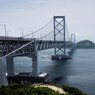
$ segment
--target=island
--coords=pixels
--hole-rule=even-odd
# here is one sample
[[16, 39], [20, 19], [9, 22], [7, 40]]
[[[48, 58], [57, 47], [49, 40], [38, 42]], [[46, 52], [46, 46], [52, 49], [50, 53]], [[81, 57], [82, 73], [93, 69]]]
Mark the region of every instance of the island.
[[82, 48], [87, 49], [94, 49], [95, 47], [95, 45], [92, 41], [88, 40], [83, 40], [78, 42], [77, 41], [76, 47], [82, 49]]

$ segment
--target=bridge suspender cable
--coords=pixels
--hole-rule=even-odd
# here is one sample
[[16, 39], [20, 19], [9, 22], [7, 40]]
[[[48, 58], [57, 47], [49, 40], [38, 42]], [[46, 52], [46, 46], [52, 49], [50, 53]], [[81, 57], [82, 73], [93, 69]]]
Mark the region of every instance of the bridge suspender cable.
[[54, 30], [52, 30], [52, 31], [38, 39], [40, 40], [44, 38], [45, 37], [46, 37], [52, 33], [53, 33]]
[[65, 24], [67, 32], [67, 34], [70, 42], [70, 38], [67, 26], [66, 22], [65, 20]]
[[25, 35], [21, 37], [25, 37], [33, 34], [41, 30], [47, 26], [52, 20], [52, 18], [46, 25], [35, 31], [26, 35]]

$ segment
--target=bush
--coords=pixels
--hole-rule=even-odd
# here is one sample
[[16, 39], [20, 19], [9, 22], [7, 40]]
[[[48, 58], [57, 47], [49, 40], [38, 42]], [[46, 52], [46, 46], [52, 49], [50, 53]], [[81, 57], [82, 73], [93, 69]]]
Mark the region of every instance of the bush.
[[38, 87], [34, 88], [36, 87], [29, 85], [31, 86], [20, 84], [15, 83], [10, 85], [9, 85], [5, 87], [1, 87], [0, 90], [0, 95], [65, 95], [63, 94], [58, 93], [60, 92], [55, 92], [55, 91], [47, 87]]
[[67, 86], [62, 86], [62, 89], [65, 89], [63, 90], [70, 93], [68, 94], [79, 95], [88, 95], [86, 94], [80, 90], [76, 88]]
[[[64, 94], [60, 94], [60, 93], [53, 90], [47, 87], [38, 87], [34, 88], [36, 87], [30, 85], [26, 85], [15, 83], [10, 85], [9, 85], [5, 87], [6, 86], [1, 86], [0, 89], [0, 95], [64, 95]], [[62, 87], [63, 90], [69, 93], [65, 94], [65, 95], [88, 95], [84, 93], [78, 89], [73, 87], [64, 86], [60, 86], [56, 84], [55, 85], [55, 86], [60, 87]]]
[[13, 89], [24, 88], [25, 86], [25, 85], [17, 83], [13, 83], [13, 84], [6, 86], [9, 88]]

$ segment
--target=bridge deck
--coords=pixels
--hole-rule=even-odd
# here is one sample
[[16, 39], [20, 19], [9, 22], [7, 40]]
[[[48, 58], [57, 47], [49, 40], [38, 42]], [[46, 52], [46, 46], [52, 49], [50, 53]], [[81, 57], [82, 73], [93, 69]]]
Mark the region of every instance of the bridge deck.
[[[39, 51], [52, 48], [57, 47], [64, 47], [64, 41], [58, 41], [44, 40], [39, 40], [35, 38], [31, 39], [33, 38], [28, 38], [14, 37], [6, 37], [0, 36], [0, 55], [4, 56], [5, 55], [11, 52], [16, 50], [17, 49], [19, 49], [18, 51], [14, 53], [17, 54], [32, 53], [36, 50], [35, 49], [38, 51]], [[65, 41], [66, 45], [71, 45], [72, 43], [68, 41]], [[22, 48], [21, 48], [23, 46], [26, 46]], [[26, 44], [29, 43], [31, 44]], [[21, 49], [20, 48], [19, 50], [20, 47]]]

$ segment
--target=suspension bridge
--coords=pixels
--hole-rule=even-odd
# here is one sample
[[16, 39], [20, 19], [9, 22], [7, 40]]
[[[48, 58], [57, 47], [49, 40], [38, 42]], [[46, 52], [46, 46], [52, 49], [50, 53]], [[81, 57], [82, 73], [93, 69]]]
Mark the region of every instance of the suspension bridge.
[[65, 16], [54, 16], [52, 20], [49, 21], [46, 25], [39, 29], [29, 34], [25, 35], [21, 37], [2, 37], [1, 35], [0, 40], [0, 53], [1, 59], [4, 58], [6, 58], [7, 70], [8, 77], [9, 77], [13, 76], [15, 72], [14, 69], [14, 65], [13, 58], [19, 56], [26, 56], [32, 58], [32, 68], [33, 68], [32, 72], [32, 76], [39, 76], [39, 72], [38, 57], [38, 51], [54, 48], [54, 55], [51, 56], [51, 59], [58, 60], [70, 59], [69, 58], [69, 57], [66, 52], [66, 48], [69, 47], [71, 51], [75, 50], [76, 48], [75, 38], [75, 34], [71, 34], [71, 36], [69, 36], [69, 35], [66, 23]]

